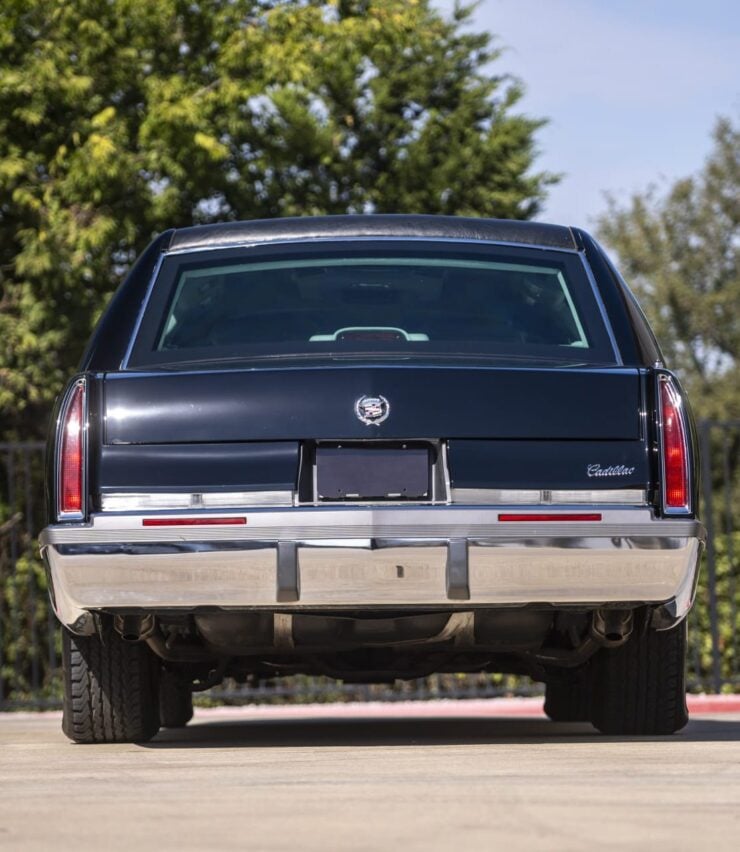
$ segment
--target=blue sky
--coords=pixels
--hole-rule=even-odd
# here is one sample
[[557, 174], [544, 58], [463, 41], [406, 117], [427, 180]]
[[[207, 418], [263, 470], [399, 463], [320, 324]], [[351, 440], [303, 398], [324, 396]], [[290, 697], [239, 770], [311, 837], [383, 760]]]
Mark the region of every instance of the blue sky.
[[[514, 74], [523, 80], [527, 90], [519, 111], [551, 120], [537, 135], [542, 153], [538, 167], [566, 174], [552, 191], [540, 219], [586, 226], [605, 208], [604, 190], [626, 200], [632, 191], [693, 173], [702, 166], [711, 146], [710, 131], [718, 114], [740, 117], [740, 0], [498, 0], [483, 0], [475, 12], [474, 27], [494, 33], [505, 52], [493, 69]], [[437, 0], [437, 5], [449, 11], [455, 0]]]

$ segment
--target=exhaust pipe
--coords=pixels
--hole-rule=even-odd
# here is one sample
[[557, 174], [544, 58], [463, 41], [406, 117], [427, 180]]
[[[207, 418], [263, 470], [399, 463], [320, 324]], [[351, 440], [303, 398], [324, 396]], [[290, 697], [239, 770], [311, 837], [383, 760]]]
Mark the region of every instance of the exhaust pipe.
[[605, 647], [617, 647], [627, 641], [632, 633], [634, 621], [632, 610], [608, 609], [599, 609], [594, 612], [591, 627], [592, 635]]
[[613, 648], [624, 644], [632, 634], [634, 625], [633, 611], [618, 609], [600, 609], [594, 611], [589, 632], [576, 648], [543, 648], [531, 656], [539, 665], [549, 665], [564, 668], [575, 668], [583, 664], [601, 648]]
[[155, 629], [155, 617], [151, 614], [143, 616], [139, 615], [118, 615], [114, 617], [114, 627], [124, 641], [133, 643], [145, 640], [152, 635]]

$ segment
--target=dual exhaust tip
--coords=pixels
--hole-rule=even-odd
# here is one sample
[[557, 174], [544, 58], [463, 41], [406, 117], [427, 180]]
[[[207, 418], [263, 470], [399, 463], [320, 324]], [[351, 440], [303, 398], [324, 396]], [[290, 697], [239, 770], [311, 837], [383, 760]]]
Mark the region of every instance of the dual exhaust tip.
[[616, 647], [626, 642], [632, 634], [634, 623], [633, 611], [621, 609], [599, 609], [594, 611], [591, 626], [591, 634], [602, 647]]
[[152, 636], [156, 628], [156, 620], [153, 614], [145, 615], [116, 615], [114, 618], [114, 627], [124, 641], [133, 643], [143, 641]]

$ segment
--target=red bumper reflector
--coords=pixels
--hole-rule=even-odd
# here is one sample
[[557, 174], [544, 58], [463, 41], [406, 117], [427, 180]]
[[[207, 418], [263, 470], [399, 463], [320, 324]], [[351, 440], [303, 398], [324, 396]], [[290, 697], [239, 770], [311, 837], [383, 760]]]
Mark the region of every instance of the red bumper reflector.
[[526, 514], [499, 514], [497, 519], [501, 522], [537, 522], [544, 521], [548, 522], [567, 521], [602, 521], [602, 513], [582, 513], [560, 514], [534, 513]]
[[246, 517], [221, 517], [217, 518], [148, 518], [142, 520], [142, 525], [146, 527], [189, 526], [226, 525], [246, 525], [247, 521]]

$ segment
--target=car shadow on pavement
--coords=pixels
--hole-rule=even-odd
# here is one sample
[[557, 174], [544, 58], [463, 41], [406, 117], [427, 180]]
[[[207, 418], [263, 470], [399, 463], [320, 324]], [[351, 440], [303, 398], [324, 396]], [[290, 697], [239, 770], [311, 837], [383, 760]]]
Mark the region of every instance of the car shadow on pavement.
[[180, 749], [278, 747], [338, 747], [429, 746], [527, 743], [630, 742], [697, 742], [740, 741], [740, 719], [694, 718], [684, 730], [670, 737], [615, 737], [603, 736], [587, 723], [556, 723], [541, 718], [473, 718], [469, 717], [379, 718], [368, 717], [338, 718], [327, 714], [326, 718], [296, 719], [251, 719], [199, 721], [184, 729], [162, 730], [156, 738], [142, 747], [154, 749]]

